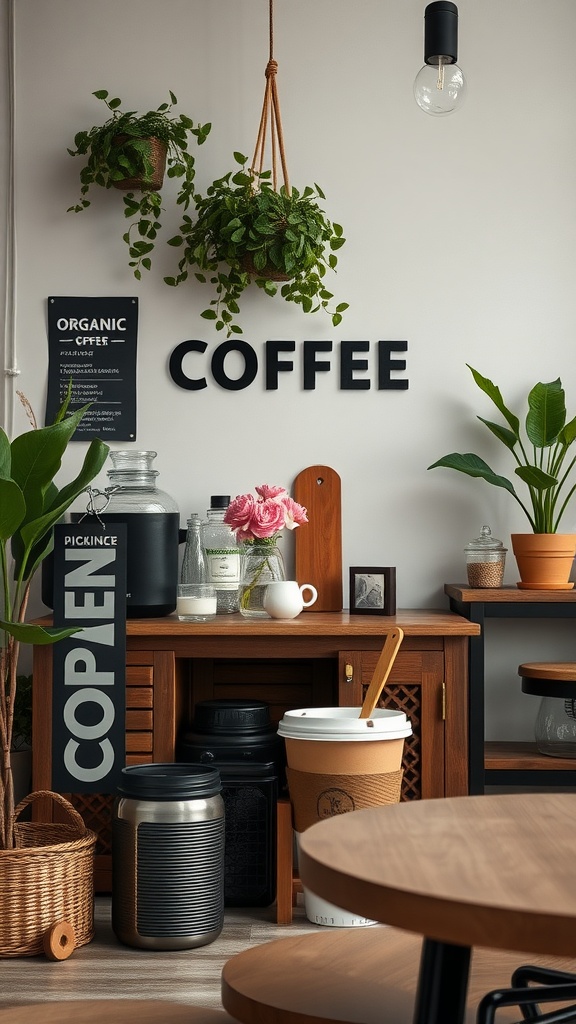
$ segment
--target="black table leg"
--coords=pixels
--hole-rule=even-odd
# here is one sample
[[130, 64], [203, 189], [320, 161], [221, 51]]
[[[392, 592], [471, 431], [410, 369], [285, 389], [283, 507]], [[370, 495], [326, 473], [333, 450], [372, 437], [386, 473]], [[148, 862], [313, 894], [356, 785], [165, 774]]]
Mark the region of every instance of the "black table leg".
[[436, 941], [424, 937], [423, 942], [413, 1024], [464, 1024], [471, 952], [470, 948]]

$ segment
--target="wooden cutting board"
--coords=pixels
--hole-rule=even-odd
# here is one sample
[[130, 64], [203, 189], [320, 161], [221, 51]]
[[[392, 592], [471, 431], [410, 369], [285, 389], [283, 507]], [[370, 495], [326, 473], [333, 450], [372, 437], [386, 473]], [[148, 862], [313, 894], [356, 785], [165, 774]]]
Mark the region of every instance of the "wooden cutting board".
[[341, 481], [339, 475], [330, 467], [318, 465], [309, 467], [296, 476], [293, 487], [293, 498], [307, 508], [309, 522], [295, 530], [295, 572], [298, 583], [312, 583], [318, 591], [318, 600], [307, 611], [342, 611], [342, 548], [341, 525]]

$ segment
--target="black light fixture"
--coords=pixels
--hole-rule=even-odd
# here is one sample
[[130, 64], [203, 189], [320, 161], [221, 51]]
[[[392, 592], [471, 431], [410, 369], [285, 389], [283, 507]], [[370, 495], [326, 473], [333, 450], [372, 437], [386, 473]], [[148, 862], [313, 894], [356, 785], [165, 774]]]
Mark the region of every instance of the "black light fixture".
[[427, 5], [425, 12], [424, 43], [424, 65], [414, 81], [414, 96], [421, 109], [432, 116], [441, 116], [451, 113], [462, 105], [466, 89], [466, 85], [463, 73], [456, 63], [458, 43], [458, 10], [456, 5], [448, 0], [438, 0]]

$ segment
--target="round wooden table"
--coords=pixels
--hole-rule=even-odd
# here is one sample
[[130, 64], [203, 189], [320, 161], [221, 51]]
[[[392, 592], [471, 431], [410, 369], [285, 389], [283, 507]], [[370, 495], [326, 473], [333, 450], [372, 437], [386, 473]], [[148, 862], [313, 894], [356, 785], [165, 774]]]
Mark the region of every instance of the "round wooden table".
[[479, 946], [571, 957], [576, 956], [576, 889], [573, 880], [576, 851], [576, 795], [563, 793], [530, 794], [463, 797], [409, 802], [338, 815], [311, 827], [300, 836], [299, 866], [302, 883], [319, 896], [347, 910], [424, 936], [414, 1024], [460, 1024], [464, 1019], [471, 947]]

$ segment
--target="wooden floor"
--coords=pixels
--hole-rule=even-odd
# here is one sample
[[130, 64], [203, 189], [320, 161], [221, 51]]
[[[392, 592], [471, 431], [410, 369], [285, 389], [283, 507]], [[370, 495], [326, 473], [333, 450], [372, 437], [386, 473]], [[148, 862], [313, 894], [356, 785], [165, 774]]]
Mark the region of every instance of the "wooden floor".
[[275, 908], [227, 909], [222, 934], [212, 943], [194, 950], [162, 952], [138, 950], [121, 945], [112, 931], [110, 921], [110, 898], [97, 897], [95, 912], [95, 937], [91, 943], [74, 951], [69, 959], [59, 962], [48, 961], [44, 956], [0, 959], [0, 1007], [49, 1000], [116, 998], [166, 999], [208, 1007], [221, 1007], [220, 990], [220, 977], [223, 965], [228, 958], [250, 946], [281, 937], [320, 929], [307, 920], [303, 908], [296, 907], [292, 925], [278, 926], [275, 922]]
[[[91, 943], [74, 951], [70, 958], [61, 962], [48, 961], [44, 956], [0, 959], [0, 1008], [41, 1002], [62, 1000], [133, 999], [165, 1000], [191, 1005], [221, 1009], [221, 974], [224, 963], [231, 957], [249, 947], [279, 938], [334, 930], [314, 925], [307, 920], [303, 906], [295, 907], [293, 922], [285, 927], [275, 924], [275, 907], [263, 908], [227, 909], [222, 934], [212, 943], [194, 950], [162, 952], [137, 950], [120, 944], [112, 931], [110, 920], [111, 905], [109, 897], [97, 897], [95, 908], [95, 937]], [[565, 970], [576, 971], [576, 960], [529, 956], [495, 950], [474, 950], [467, 1021], [475, 1021], [475, 1008], [482, 995], [493, 988], [507, 985], [513, 969], [521, 963], [539, 963]], [[403, 968], [387, 980], [411, 996], [415, 992], [419, 951], [419, 946], [406, 956]], [[506, 1009], [499, 1012], [502, 1023], [518, 1019], [518, 1010]], [[398, 933], [409, 939], [415, 939], [407, 933]]]

